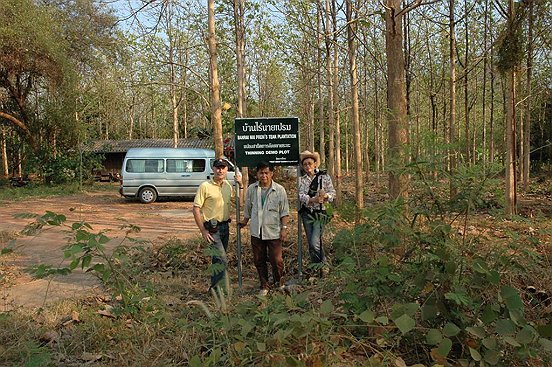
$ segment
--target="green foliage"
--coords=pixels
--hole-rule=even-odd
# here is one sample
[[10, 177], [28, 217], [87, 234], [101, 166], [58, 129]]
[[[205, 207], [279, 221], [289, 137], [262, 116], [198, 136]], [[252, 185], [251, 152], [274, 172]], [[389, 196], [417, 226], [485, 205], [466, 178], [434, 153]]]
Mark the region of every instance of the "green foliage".
[[[494, 182], [485, 178], [491, 175], [475, 167], [459, 170], [456, 197], [449, 201], [444, 200], [438, 183], [426, 179], [431, 176], [422, 169], [430, 166], [417, 163], [415, 174], [425, 179], [412, 196], [408, 205], [401, 200], [373, 206], [366, 211], [364, 223], [353, 230], [343, 231], [337, 234], [333, 243], [338, 262], [337, 275], [344, 283], [341, 295], [345, 308], [356, 315], [372, 329], [389, 324], [379, 343], [404, 356], [407, 348], [414, 345], [426, 350], [424, 355], [455, 360], [468, 359], [484, 365], [503, 365], [549, 352], [550, 336], [538, 319], [529, 319], [519, 288], [510, 283], [510, 278], [519, 276], [540, 260], [516, 233], [511, 233], [509, 244], [482, 252], [478, 247], [477, 238], [468, 240], [465, 233], [454, 228], [464, 228], [470, 214], [476, 209], [487, 208], [487, 198], [493, 197]], [[370, 330], [359, 328], [354, 332], [359, 337], [369, 338]], [[418, 359], [409, 362], [432, 362]]]
[[[112, 240], [104, 231], [93, 233], [91, 225], [84, 221], [76, 222], [71, 225], [66, 224], [66, 216], [48, 211], [42, 216], [32, 215], [36, 219], [26, 226], [22, 232], [26, 235], [36, 235], [48, 227], [65, 227], [68, 232], [68, 243], [63, 249], [63, 258], [70, 263], [62, 267], [45, 264], [39, 264], [31, 267], [30, 271], [36, 278], [43, 278], [55, 275], [68, 275], [78, 268], [95, 275], [105, 284], [111, 287], [115, 297], [121, 300], [121, 312], [135, 314], [148, 308], [147, 302], [144, 303], [144, 299], [150, 299], [151, 291], [147, 286], [139, 286], [130, 282], [132, 271], [138, 271], [135, 267], [131, 266], [131, 256], [144, 250], [141, 245], [144, 241], [130, 237], [131, 234], [139, 232], [140, 228], [133, 225], [123, 224], [120, 228], [125, 230], [125, 237], [109, 251], [106, 247]], [[133, 243], [132, 248], [125, 243]]]
[[26, 361], [23, 367], [36, 367], [49, 366], [53, 359], [53, 357], [50, 350], [44, 346], [40, 346], [36, 344], [31, 342], [21, 350], [28, 354], [21, 357]]
[[190, 305], [200, 305], [209, 318], [208, 324], [201, 320], [194, 321], [192, 327], [207, 337], [197, 351], [190, 351], [190, 365], [204, 366], [225, 365], [267, 365], [284, 366], [295, 365], [300, 366], [318, 363], [326, 365], [339, 360], [339, 353], [345, 352], [333, 342], [328, 340], [327, 336], [334, 334], [334, 321], [344, 317], [330, 300], [326, 300], [315, 306], [309, 298], [309, 294], [304, 293], [291, 296], [279, 294], [272, 296], [269, 302], [261, 300], [261, 306], [252, 301], [236, 304], [226, 301], [227, 307], [211, 313], [206, 304], [195, 301], [189, 302]]
[[504, 72], [511, 70], [522, 62], [526, 48], [526, 41], [524, 37], [523, 21], [526, 15], [526, 9], [527, 5], [523, 2], [513, 3], [515, 8], [511, 11], [516, 13], [508, 19], [499, 37], [497, 44], [498, 44], [497, 59], [496, 63], [499, 71]]

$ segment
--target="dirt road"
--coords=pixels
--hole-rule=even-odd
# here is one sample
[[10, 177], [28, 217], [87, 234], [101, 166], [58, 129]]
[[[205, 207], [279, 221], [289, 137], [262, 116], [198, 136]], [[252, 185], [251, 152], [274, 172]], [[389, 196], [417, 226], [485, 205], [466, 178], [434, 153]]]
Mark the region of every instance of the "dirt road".
[[57, 276], [52, 279], [34, 279], [24, 270], [30, 266], [38, 264], [47, 264], [58, 266], [64, 263], [62, 247], [66, 245], [65, 234], [60, 228], [51, 228], [34, 237], [23, 236], [18, 233], [33, 219], [22, 219], [13, 217], [19, 213], [31, 213], [42, 215], [47, 211], [65, 215], [69, 224], [80, 221], [85, 221], [91, 225], [94, 233], [104, 229], [112, 240], [109, 245], [118, 244], [125, 235], [121, 227], [126, 223], [139, 226], [142, 230], [135, 237], [161, 243], [171, 238], [183, 239], [198, 234], [191, 212], [192, 204], [191, 200], [169, 201], [162, 201], [151, 204], [142, 204], [136, 201], [121, 198], [116, 191], [115, 185], [112, 192], [96, 192], [60, 197], [44, 198], [13, 202], [0, 202], [0, 248], [4, 247], [9, 239], [15, 237], [17, 246], [14, 253], [0, 256], [0, 312], [21, 307], [40, 307], [62, 299], [89, 296], [101, 292], [100, 284], [92, 275], [77, 271], [67, 276]]

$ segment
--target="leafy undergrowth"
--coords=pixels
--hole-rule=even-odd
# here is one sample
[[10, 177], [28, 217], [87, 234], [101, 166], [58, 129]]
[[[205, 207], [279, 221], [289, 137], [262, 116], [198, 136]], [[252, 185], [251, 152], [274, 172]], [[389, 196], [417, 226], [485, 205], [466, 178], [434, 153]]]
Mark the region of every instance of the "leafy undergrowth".
[[[477, 179], [462, 183], [455, 199], [445, 201], [441, 186], [419, 180], [407, 205], [399, 201], [383, 203], [373, 198], [386, 193], [377, 187], [370, 193], [371, 201], [359, 225], [352, 225], [353, 210], [344, 205], [336, 213], [326, 232], [332, 264], [330, 275], [321, 279], [305, 264], [305, 277], [291, 279], [285, 291], [273, 291], [265, 299], [227, 285], [228, 290], [207, 294], [205, 287], [209, 260], [200, 242], [172, 240], [163, 244], [143, 246], [130, 238], [139, 228], [129, 227], [127, 241], [111, 253], [102, 248], [107, 239], [104, 233], [97, 233], [85, 223], [67, 224], [62, 216], [50, 213], [36, 219], [33, 231], [52, 225], [66, 226], [71, 234], [65, 254], [73, 262], [66, 268], [36, 267], [35, 274], [43, 276], [66, 273], [81, 267], [104, 280], [109, 296], [62, 303], [45, 309], [0, 314], [0, 359], [9, 365], [48, 366], [444, 366], [547, 366], [552, 363], [551, 280], [550, 267], [552, 259], [552, 220], [547, 211], [522, 203], [523, 216], [507, 218], [499, 214], [500, 200], [494, 193], [495, 183]], [[297, 243], [290, 242], [284, 247], [288, 274], [297, 274]], [[244, 257], [244, 289], [254, 289], [255, 277], [250, 258]], [[535, 187], [529, 194], [531, 200], [550, 200], [548, 192]], [[231, 268], [236, 269], [236, 258], [231, 257]], [[235, 284], [236, 275], [233, 269], [230, 274]]]

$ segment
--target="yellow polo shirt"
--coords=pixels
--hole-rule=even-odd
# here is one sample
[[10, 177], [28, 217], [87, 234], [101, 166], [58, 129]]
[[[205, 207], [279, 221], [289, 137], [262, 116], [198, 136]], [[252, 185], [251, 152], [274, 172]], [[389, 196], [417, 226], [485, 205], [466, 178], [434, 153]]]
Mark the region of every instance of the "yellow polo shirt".
[[234, 191], [231, 185], [227, 180], [223, 180], [221, 185], [216, 184], [213, 180], [202, 182], [196, 193], [193, 205], [200, 208], [204, 221], [215, 219], [220, 222], [223, 221], [227, 221], [230, 217], [230, 208], [232, 200], [235, 195]]

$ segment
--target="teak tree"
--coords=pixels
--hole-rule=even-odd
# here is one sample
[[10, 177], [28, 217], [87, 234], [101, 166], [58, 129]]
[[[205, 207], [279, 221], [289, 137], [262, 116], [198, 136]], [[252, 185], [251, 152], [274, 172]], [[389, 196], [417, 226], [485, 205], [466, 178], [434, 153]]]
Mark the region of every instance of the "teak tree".
[[220, 84], [218, 74], [217, 51], [217, 46], [215, 30], [215, 7], [214, 0], [208, 0], [208, 40], [209, 56], [210, 78], [211, 108], [211, 123], [212, 123], [215, 152], [215, 157], [222, 157], [224, 153], [222, 130], [222, 110], [220, 94]]
[[352, 104], [351, 113], [353, 128], [353, 141], [355, 161], [355, 191], [356, 217], [359, 221], [361, 211], [364, 207], [364, 192], [361, 143], [360, 123], [359, 110], [359, 101], [357, 65], [356, 54], [357, 50], [356, 31], [358, 25], [355, 12], [352, 9], [357, 7], [352, 0], [347, 0], [346, 5], [347, 30], [349, 69], [351, 85], [351, 98]]

